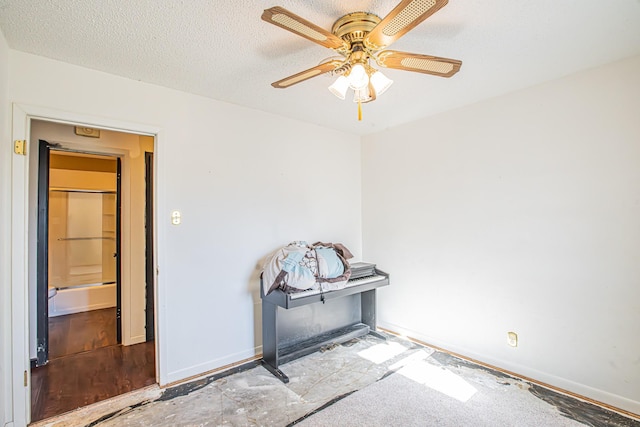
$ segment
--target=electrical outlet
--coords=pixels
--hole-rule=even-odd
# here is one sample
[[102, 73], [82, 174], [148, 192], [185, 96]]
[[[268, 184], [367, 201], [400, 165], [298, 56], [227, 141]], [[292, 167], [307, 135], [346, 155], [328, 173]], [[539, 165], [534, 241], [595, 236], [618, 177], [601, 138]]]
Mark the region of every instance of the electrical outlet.
[[518, 345], [518, 337], [516, 333], [514, 332], [508, 332], [508, 344], [513, 347], [517, 347]]

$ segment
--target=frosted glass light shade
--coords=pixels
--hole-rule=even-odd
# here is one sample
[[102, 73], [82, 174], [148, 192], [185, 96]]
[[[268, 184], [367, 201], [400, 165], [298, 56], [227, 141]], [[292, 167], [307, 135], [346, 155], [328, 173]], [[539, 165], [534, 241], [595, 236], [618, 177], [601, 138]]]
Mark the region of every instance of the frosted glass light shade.
[[351, 69], [348, 78], [349, 84], [352, 89], [357, 90], [365, 88], [369, 82], [369, 78], [363, 65], [361, 64], [355, 64]]
[[360, 101], [360, 102], [364, 103], [370, 101], [372, 98], [368, 85], [362, 89], [356, 90], [354, 90], [354, 96], [353, 101], [356, 102]]
[[346, 93], [349, 88], [349, 81], [345, 76], [341, 75], [336, 80], [332, 85], [328, 87], [329, 91], [339, 98], [344, 100], [346, 96]]
[[370, 81], [374, 89], [377, 96], [381, 95], [383, 93], [392, 85], [393, 81], [385, 76], [384, 74], [379, 71], [377, 71], [371, 76]]

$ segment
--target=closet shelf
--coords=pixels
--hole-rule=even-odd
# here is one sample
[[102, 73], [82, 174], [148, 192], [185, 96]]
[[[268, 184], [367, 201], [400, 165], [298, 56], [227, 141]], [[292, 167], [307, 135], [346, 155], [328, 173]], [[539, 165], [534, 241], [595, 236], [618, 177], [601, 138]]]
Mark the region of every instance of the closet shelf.
[[84, 189], [72, 188], [54, 187], [50, 187], [48, 191], [63, 192], [88, 193], [109, 194], [116, 194], [116, 190], [104, 189]]
[[70, 237], [68, 238], [59, 238], [56, 240], [61, 241], [69, 241], [88, 240], [115, 240], [115, 238], [113, 237]]

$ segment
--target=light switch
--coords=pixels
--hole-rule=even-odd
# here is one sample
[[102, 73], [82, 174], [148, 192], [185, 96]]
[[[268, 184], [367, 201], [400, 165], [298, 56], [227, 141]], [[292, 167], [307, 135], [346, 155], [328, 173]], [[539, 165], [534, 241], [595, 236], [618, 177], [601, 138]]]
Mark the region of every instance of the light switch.
[[177, 211], [172, 211], [171, 216], [171, 221], [173, 225], [179, 225], [181, 222], [181, 214], [180, 212], [176, 210]]

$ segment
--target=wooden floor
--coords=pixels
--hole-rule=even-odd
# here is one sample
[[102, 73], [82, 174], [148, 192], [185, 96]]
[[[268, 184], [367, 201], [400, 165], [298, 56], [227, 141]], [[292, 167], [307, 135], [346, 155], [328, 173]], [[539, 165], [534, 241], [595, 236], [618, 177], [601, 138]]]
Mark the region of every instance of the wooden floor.
[[116, 329], [116, 307], [109, 308], [49, 318], [49, 360], [60, 357], [117, 344]]
[[[32, 421], [38, 421], [150, 385], [155, 383], [155, 350], [154, 341], [129, 346], [113, 345], [115, 338], [112, 339], [105, 325], [109, 323], [109, 315], [103, 310], [96, 310], [92, 315], [81, 313], [50, 319], [51, 352], [56, 346], [56, 357], [51, 357], [48, 365], [31, 369], [31, 389]], [[76, 334], [85, 338], [68, 337]], [[115, 323], [115, 313], [113, 317]]]

